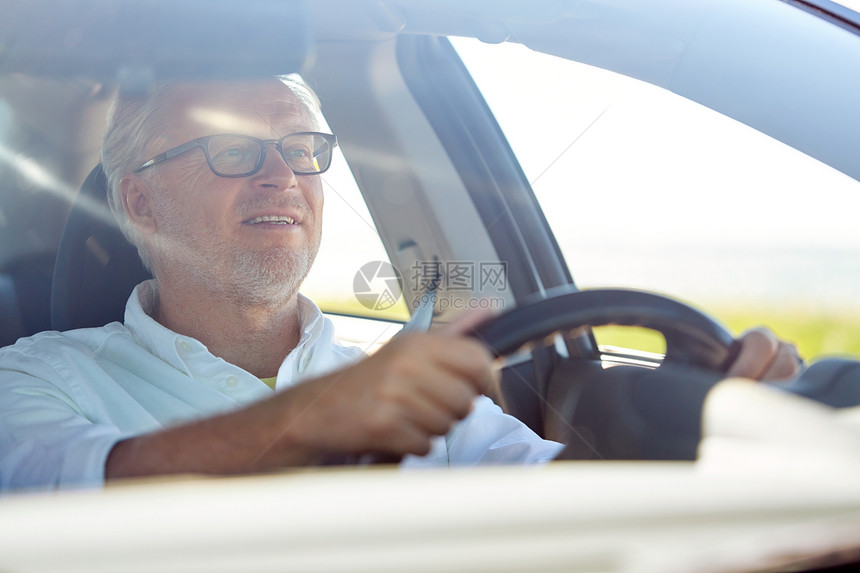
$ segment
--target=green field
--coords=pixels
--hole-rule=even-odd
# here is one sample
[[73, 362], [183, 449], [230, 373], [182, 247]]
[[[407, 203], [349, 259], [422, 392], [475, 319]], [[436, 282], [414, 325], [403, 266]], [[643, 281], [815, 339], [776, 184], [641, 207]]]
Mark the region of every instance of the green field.
[[[808, 361], [824, 356], [845, 355], [860, 357], [860, 313], [816, 312], [806, 309], [775, 309], [744, 307], [715, 307], [706, 309], [736, 335], [749, 328], [765, 325], [772, 329], [779, 337], [796, 345], [801, 356]], [[660, 335], [650, 331], [620, 327], [604, 327], [595, 330], [599, 343], [662, 353], [665, 349], [665, 343]]]

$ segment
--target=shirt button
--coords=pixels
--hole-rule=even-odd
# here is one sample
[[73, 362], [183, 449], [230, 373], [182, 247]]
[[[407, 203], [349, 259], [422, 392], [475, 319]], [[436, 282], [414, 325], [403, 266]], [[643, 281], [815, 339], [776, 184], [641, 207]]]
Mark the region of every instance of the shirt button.
[[227, 387], [233, 388], [237, 386], [238, 384], [238, 379], [236, 376], [230, 375], [225, 380]]
[[178, 350], [182, 353], [186, 353], [190, 352], [191, 348], [191, 346], [187, 341], [183, 340], [182, 340], [177, 343]]

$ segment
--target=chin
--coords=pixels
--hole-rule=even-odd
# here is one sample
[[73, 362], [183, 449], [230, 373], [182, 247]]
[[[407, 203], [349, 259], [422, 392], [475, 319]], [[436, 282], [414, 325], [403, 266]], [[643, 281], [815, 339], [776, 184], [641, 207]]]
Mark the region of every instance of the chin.
[[278, 305], [286, 303], [294, 297], [310, 269], [316, 254], [316, 250], [294, 251], [273, 250], [262, 253], [242, 253], [233, 268], [232, 279], [227, 287], [239, 303], [258, 305]]

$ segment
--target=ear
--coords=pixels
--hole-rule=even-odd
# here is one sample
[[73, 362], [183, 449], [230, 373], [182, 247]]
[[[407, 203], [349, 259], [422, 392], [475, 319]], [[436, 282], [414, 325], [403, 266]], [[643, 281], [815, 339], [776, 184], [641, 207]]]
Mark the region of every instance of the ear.
[[157, 230], [157, 222], [154, 214], [153, 203], [153, 191], [150, 185], [135, 174], [127, 174], [120, 182], [120, 188], [124, 210], [131, 224], [140, 232], [144, 234], [155, 234]]

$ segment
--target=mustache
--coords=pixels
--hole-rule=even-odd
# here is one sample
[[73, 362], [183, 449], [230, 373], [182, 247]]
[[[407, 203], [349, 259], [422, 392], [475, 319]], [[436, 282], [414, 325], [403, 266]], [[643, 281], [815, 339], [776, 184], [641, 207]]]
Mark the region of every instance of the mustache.
[[305, 201], [295, 197], [266, 197], [247, 201], [240, 206], [240, 213], [243, 217], [248, 216], [260, 211], [267, 210], [291, 210], [296, 212], [300, 215], [302, 219], [311, 219], [313, 215], [312, 211]]

